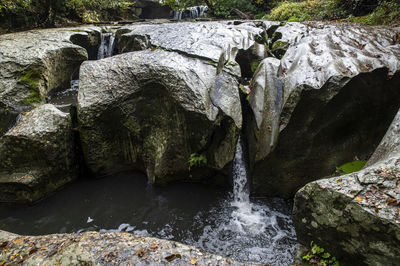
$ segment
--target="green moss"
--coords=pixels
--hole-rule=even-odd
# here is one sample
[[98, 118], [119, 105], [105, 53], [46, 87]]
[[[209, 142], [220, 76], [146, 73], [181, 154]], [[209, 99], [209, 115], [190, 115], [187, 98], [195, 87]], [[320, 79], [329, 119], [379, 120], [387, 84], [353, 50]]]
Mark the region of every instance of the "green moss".
[[80, 139], [85, 142], [89, 139], [88, 138], [87, 132], [81, 129], [80, 128], [79, 133]]
[[342, 165], [342, 166], [336, 168], [336, 170], [333, 176], [337, 176], [344, 175], [359, 171], [364, 167], [367, 162], [368, 161], [354, 161]]
[[255, 72], [260, 64], [260, 61], [259, 61], [255, 60], [257, 61], [252, 61], [251, 64], [251, 69], [252, 73], [256, 73]]
[[140, 131], [141, 129], [138, 123], [135, 118], [131, 117], [129, 117], [124, 123], [123, 125], [131, 132], [138, 136], [140, 135]]
[[242, 85], [240, 83], [239, 88], [241, 93], [245, 95], [248, 95], [246, 88]]
[[25, 105], [30, 105], [33, 103], [39, 103], [42, 101], [39, 88], [39, 83], [42, 79], [42, 74], [40, 70], [35, 68], [27, 70], [25, 70], [21, 71], [19, 76], [20, 82], [24, 85], [29, 88], [30, 92], [30, 93], [25, 99], [23, 103]]
[[287, 42], [279, 41], [275, 41], [277, 42], [274, 42], [272, 46], [272, 50], [285, 49], [287, 49], [289, 45]]
[[81, 29], [73, 29], [69, 31], [76, 32], [87, 32], [85, 30]]

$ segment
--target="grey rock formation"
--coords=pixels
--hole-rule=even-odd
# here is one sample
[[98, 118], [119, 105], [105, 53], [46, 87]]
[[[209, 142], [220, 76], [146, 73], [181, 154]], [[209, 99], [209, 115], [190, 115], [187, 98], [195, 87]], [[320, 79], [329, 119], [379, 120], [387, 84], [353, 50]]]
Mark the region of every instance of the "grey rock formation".
[[0, 138], [0, 202], [30, 203], [39, 199], [47, 195], [71, 180], [77, 178], [78, 172], [78, 167], [75, 155], [74, 137], [70, 115], [62, 112], [50, 104], [45, 104], [33, 110], [22, 117], [15, 126]]
[[[73, 73], [83, 61], [88, 59], [88, 52], [91, 53], [98, 48], [100, 40], [100, 29], [96, 28], [82, 28], [38, 30], [1, 35], [0, 40], [0, 119], [0, 136], [12, 126], [16, 114], [30, 109], [34, 106], [45, 101], [51, 91], [68, 88]], [[3, 121], [10, 121], [6, 123]]]
[[[233, 159], [238, 132], [242, 121], [237, 79], [224, 71], [218, 73], [215, 65], [206, 61], [181, 55], [175, 52], [168, 52], [161, 49], [148, 50], [129, 53], [102, 60], [85, 62], [80, 70], [80, 88], [78, 96], [78, 115], [85, 159], [91, 172], [98, 175], [133, 167], [145, 170], [151, 182], [163, 183], [176, 179], [192, 179], [209, 177], [214, 170], [222, 170]], [[189, 157], [205, 155], [208, 161], [201, 164], [210, 171], [195, 175], [189, 165]]]
[[[369, 158], [386, 131], [399, 107], [400, 89], [400, 75], [399, 71], [400, 47], [395, 31], [382, 27], [367, 27], [358, 25], [313, 23], [288, 23], [276, 30], [275, 34], [282, 33], [281, 39], [291, 43], [278, 66], [277, 61], [266, 59], [254, 76], [251, 88], [258, 95], [271, 95], [265, 98], [264, 109], [262, 102], [257, 95], [250, 96], [250, 103], [253, 114], [248, 115], [249, 126], [246, 130], [250, 144], [253, 169], [254, 188], [257, 193], [290, 197], [302, 186], [311, 181], [334, 172], [335, 167], [354, 160], [355, 155], [361, 159]], [[271, 121], [279, 120], [279, 137], [276, 141], [278, 127], [276, 123], [271, 125]], [[262, 123], [267, 126], [261, 128]]]
[[241, 23], [238, 26], [228, 22], [214, 22], [204, 23], [183, 22], [179, 23], [173, 23], [158, 25], [145, 24], [129, 26], [121, 28], [117, 34], [119, 35], [118, 50], [121, 53], [140, 50], [152, 47], [159, 47], [166, 50], [179, 52], [188, 56], [210, 60], [221, 65], [228, 63], [230, 61], [234, 62], [237, 54], [240, 49], [247, 50], [257, 42], [263, 44], [263, 34], [265, 34], [265, 29], [256, 26], [254, 22]]
[[392, 124], [385, 137], [368, 163], [370, 166], [358, 172], [344, 176], [321, 180], [308, 184], [296, 193], [293, 215], [298, 239], [302, 244], [307, 245], [312, 241], [316, 242], [337, 256], [341, 257], [341, 264], [346, 265], [362, 264], [367, 265], [397, 265], [400, 260], [400, 204], [400, 158], [398, 130], [400, 119], [400, 111]]
[[369, 166], [381, 161], [383, 161], [396, 154], [400, 154], [400, 111], [399, 111], [393, 121], [386, 134], [374, 153], [368, 161], [366, 166]]
[[0, 242], [2, 245], [2, 251], [0, 254], [1, 261], [11, 265], [21, 263], [28, 265], [74, 265], [78, 264], [93, 265], [108, 265], [112, 264], [125, 265], [232, 265], [236, 266], [243, 265], [254, 265], [248, 263], [244, 264], [236, 261], [206, 252], [200, 250], [194, 247], [168, 240], [164, 240], [124, 233], [101, 233], [91, 232], [80, 234], [71, 234], [40, 236], [21, 236], [6, 232], [0, 230]]

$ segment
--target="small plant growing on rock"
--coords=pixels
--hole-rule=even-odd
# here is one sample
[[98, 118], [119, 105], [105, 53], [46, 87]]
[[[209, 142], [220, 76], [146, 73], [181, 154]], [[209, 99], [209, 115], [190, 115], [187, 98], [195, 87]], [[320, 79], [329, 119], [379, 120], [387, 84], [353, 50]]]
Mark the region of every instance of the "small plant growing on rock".
[[339, 266], [339, 263], [336, 258], [329, 253], [325, 252], [324, 248], [320, 247], [312, 241], [310, 245], [311, 249], [305, 254], [301, 257], [305, 265], [314, 265], [333, 266]]
[[192, 153], [189, 160], [190, 167], [197, 166], [201, 166], [206, 164], [207, 162], [207, 161], [206, 157], [202, 154]]

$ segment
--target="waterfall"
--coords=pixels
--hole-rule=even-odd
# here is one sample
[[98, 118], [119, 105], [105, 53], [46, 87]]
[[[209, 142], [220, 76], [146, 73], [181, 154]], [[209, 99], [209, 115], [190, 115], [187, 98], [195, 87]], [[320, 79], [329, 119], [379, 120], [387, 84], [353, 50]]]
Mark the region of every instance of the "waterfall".
[[115, 37], [114, 33], [103, 33], [101, 36], [101, 43], [98, 50], [98, 54], [97, 59], [101, 59], [105, 58], [110, 57], [113, 55], [114, 43]]
[[247, 163], [245, 156], [245, 150], [242, 134], [240, 134], [238, 139], [235, 156], [233, 162], [233, 200], [230, 205], [236, 209], [232, 213], [232, 218], [239, 230], [253, 235], [261, 233], [264, 231], [266, 226], [263, 215], [261, 212], [254, 210], [254, 206], [250, 201], [250, 188]]
[[189, 18], [194, 19], [202, 17], [206, 17], [207, 14], [206, 13], [208, 10], [208, 6], [193, 6], [195, 7], [190, 7], [187, 9], [183, 9], [175, 11], [174, 12], [174, 20], [180, 20], [185, 18]]
[[248, 181], [247, 164], [246, 160], [244, 156], [244, 150], [242, 137], [240, 133], [238, 140], [234, 159], [233, 164], [233, 194], [235, 202], [244, 202], [249, 203], [249, 186]]

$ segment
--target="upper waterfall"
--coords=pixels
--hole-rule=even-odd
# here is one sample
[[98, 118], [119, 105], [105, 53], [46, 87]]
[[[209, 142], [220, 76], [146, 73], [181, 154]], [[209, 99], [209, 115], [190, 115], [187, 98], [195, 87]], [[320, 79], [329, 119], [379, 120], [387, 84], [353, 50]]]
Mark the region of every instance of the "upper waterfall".
[[180, 10], [174, 11], [174, 17], [172, 17], [176, 20], [180, 20], [185, 18], [189, 18], [194, 19], [201, 17], [205, 17], [207, 16], [208, 6], [193, 6], [195, 7], [190, 7], [186, 9], [182, 9]]

